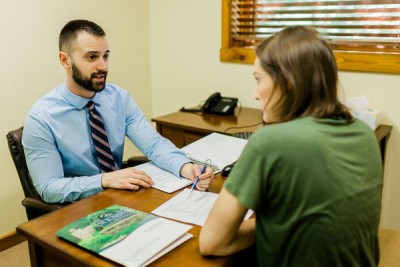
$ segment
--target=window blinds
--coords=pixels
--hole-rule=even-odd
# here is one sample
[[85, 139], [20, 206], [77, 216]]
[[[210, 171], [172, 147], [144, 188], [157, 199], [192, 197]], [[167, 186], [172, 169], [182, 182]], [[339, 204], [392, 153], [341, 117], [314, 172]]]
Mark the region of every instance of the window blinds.
[[270, 36], [288, 26], [301, 25], [314, 27], [328, 39], [334, 49], [346, 50], [400, 52], [400, 1], [391, 0], [371, 1], [335, 0], [318, 1], [310, 0], [271, 0], [231, 0], [231, 33], [230, 40], [232, 47], [252, 47], [259, 41]]

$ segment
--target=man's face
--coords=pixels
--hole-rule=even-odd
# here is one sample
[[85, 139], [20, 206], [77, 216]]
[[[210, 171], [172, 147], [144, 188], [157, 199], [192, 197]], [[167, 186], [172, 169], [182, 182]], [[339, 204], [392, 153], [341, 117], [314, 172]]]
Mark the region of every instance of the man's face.
[[[92, 92], [101, 92], [105, 87], [106, 82], [107, 72], [103, 71], [100, 71], [96, 73], [92, 73], [89, 78], [84, 76], [84, 75], [79, 69], [73, 61], [72, 64], [72, 77], [75, 82], [76, 83], [82, 87]], [[99, 80], [100, 77], [101, 79]]]
[[105, 87], [109, 64], [108, 60], [110, 51], [105, 37], [98, 37], [85, 32], [78, 33], [78, 35], [71, 57], [71, 63], [72, 77], [75, 83], [86, 90], [93, 92], [101, 92]]

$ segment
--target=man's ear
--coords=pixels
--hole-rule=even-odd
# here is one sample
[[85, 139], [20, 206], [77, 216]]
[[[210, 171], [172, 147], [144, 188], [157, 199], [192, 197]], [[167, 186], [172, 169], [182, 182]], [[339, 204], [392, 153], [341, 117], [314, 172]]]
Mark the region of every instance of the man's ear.
[[65, 69], [69, 69], [71, 65], [71, 60], [68, 54], [62, 51], [60, 51], [59, 54], [59, 60], [61, 64]]

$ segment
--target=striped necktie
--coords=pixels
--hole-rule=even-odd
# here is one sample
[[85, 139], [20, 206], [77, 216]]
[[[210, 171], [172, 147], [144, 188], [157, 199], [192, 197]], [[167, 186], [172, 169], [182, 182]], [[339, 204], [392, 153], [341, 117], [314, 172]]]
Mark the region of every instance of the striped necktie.
[[102, 172], [108, 172], [116, 170], [114, 159], [111, 151], [107, 136], [102, 118], [98, 112], [95, 108], [93, 101], [89, 101], [86, 106], [89, 110], [89, 121], [91, 133], [97, 156], [99, 165]]

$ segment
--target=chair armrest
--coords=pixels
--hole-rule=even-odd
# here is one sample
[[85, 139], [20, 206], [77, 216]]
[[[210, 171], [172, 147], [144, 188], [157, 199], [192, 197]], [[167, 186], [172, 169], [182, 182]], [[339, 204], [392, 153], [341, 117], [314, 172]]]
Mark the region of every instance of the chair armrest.
[[22, 200], [22, 205], [29, 208], [33, 208], [46, 211], [53, 211], [63, 207], [67, 205], [68, 204], [52, 203], [46, 203], [38, 199], [37, 199], [29, 197]]
[[121, 169], [129, 167], [133, 167], [140, 164], [145, 163], [149, 161], [147, 157], [143, 156], [134, 156], [129, 158], [125, 161], [122, 162]]

